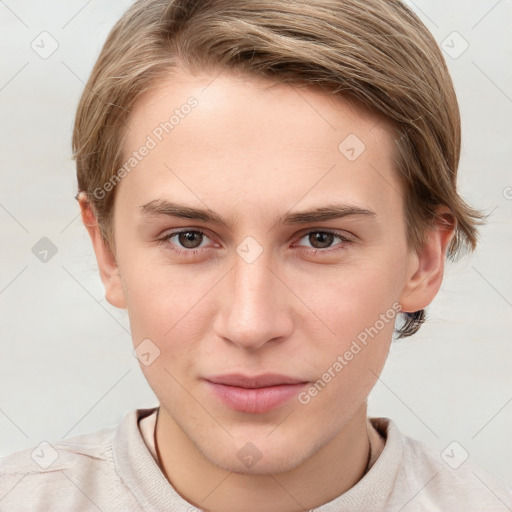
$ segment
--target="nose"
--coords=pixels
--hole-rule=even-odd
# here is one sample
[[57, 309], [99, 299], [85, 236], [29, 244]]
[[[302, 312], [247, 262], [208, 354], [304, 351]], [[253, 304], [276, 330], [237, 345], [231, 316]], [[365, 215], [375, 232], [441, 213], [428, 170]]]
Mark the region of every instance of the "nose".
[[286, 281], [272, 265], [271, 258], [264, 251], [254, 262], [248, 262], [236, 253], [233, 267], [224, 280], [224, 284], [221, 311], [215, 322], [215, 331], [217, 336], [247, 351], [256, 351], [268, 343], [282, 341], [290, 336], [294, 329], [293, 295], [282, 281]]

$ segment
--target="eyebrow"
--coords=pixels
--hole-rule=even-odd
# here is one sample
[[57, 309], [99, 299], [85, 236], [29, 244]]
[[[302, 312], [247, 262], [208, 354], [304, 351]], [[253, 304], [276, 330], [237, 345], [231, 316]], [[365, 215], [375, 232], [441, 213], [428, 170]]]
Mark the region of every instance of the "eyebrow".
[[[304, 224], [348, 217], [357, 216], [362, 216], [375, 217], [377, 213], [368, 209], [353, 205], [335, 203], [331, 203], [324, 206], [296, 212], [289, 212], [281, 216], [276, 219], [276, 224], [280, 223], [286, 225]], [[150, 216], [166, 216], [201, 221], [223, 226], [229, 229], [227, 222], [217, 213], [210, 209], [204, 209], [191, 207], [165, 200], [158, 199], [150, 201], [140, 207], [144, 214]]]

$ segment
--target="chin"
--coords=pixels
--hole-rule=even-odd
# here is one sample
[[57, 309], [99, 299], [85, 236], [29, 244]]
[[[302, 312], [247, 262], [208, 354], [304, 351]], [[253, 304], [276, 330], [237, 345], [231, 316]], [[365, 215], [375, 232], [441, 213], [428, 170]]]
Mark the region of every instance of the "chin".
[[[298, 443], [294, 443], [269, 446], [268, 441], [266, 446], [258, 448], [255, 443], [248, 442], [239, 447], [240, 443], [236, 443], [236, 447], [231, 448], [224, 447], [220, 451], [218, 445], [215, 449], [213, 453], [203, 451], [203, 455], [210, 460], [211, 463], [222, 469], [236, 474], [245, 475], [264, 475], [281, 473], [293, 470], [301, 464], [308, 456], [304, 451], [305, 447]], [[296, 450], [298, 445], [301, 451]]]

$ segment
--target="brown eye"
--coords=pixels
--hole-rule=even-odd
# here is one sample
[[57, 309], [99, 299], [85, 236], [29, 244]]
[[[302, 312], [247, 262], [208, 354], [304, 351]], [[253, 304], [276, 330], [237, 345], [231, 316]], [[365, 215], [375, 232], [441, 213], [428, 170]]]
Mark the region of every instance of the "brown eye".
[[200, 230], [185, 230], [181, 231], [177, 231], [171, 232], [163, 236], [160, 241], [177, 253], [183, 255], [193, 255], [207, 248], [207, 241], [209, 238], [206, 233], [205, 233]]
[[308, 237], [309, 242], [311, 243], [312, 247], [319, 249], [326, 248], [330, 247], [334, 240], [335, 236], [334, 234], [327, 232], [311, 232]]
[[322, 231], [319, 230], [307, 232], [299, 239], [308, 242], [304, 245], [299, 244], [307, 253], [318, 254], [330, 254], [334, 252], [345, 248], [352, 243], [352, 240], [343, 234], [329, 231]]
[[178, 240], [181, 245], [186, 248], [191, 249], [196, 248], [200, 246], [202, 240], [203, 234], [197, 231], [186, 231], [178, 233]]

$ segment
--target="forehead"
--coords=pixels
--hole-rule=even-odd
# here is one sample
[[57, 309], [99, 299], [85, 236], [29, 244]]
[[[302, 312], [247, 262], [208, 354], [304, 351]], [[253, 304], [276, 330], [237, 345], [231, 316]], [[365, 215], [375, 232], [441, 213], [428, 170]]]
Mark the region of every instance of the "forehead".
[[387, 205], [399, 213], [402, 205], [401, 184], [395, 169], [394, 144], [390, 125], [381, 117], [340, 96], [335, 97], [315, 88], [272, 83], [262, 78], [242, 76], [226, 72], [193, 76], [182, 71], [176, 71], [140, 97], [131, 112], [124, 147], [124, 160], [135, 165], [119, 185], [118, 195], [140, 206], [155, 199], [171, 198], [208, 206], [216, 211], [232, 206], [256, 215], [258, 210], [288, 207], [300, 201], [304, 207], [322, 200], [342, 199], [353, 204], [372, 204], [376, 210]]

